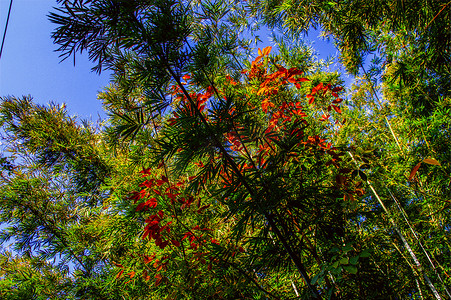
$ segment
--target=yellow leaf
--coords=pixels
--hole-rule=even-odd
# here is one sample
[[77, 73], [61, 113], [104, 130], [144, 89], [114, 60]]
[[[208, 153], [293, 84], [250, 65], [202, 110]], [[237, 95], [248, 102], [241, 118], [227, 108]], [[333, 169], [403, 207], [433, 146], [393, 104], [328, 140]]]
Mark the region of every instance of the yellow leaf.
[[437, 160], [430, 158], [426, 159], [424, 159], [423, 162], [428, 164], [441, 166], [441, 165]]
[[258, 55], [261, 56], [263, 55], [261, 50], [262, 49], [258, 48]]

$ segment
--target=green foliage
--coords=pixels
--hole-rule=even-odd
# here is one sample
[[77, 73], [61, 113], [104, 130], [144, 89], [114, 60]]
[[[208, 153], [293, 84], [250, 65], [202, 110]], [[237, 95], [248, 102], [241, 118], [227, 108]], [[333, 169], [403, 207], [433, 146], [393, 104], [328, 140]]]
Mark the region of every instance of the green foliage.
[[[0, 186], [0, 241], [12, 244], [0, 256], [0, 297], [7, 299], [323, 299], [442, 299], [450, 296], [450, 269], [450, 135], [449, 40], [442, 38], [450, 31], [448, 3], [416, 1], [414, 6], [402, 2], [264, 1], [246, 2], [196, 1], [96, 1], [57, 1], [61, 4], [49, 17], [58, 26], [52, 35], [64, 59], [86, 50], [99, 72], [105, 67], [113, 71], [113, 81], [99, 96], [109, 116], [107, 122], [97, 126], [68, 117], [64, 107], [52, 104], [47, 107], [34, 104], [30, 98], [1, 97], [0, 116], [5, 151], [0, 158], [1, 173]], [[328, 65], [316, 59], [313, 49], [303, 44], [298, 35], [311, 27], [323, 29], [336, 40], [342, 62], [356, 77], [352, 88], [344, 91], [341, 73], [329, 71]], [[274, 35], [274, 48], [258, 49], [255, 59], [251, 41], [262, 22], [282, 30], [280, 36]], [[370, 54], [375, 56], [369, 67], [364, 63]]]

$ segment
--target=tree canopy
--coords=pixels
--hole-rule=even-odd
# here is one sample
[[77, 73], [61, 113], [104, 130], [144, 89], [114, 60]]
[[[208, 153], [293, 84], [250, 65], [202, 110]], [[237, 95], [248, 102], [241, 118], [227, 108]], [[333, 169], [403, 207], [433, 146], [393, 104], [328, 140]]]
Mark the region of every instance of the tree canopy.
[[[113, 74], [111, 82], [98, 96], [108, 114], [108, 119], [94, 123], [69, 116], [61, 104], [36, 105], [31, 97], [1, 97], [0, 122], [5, 149], [0, 159], [1, 170], [0, 189], [0, 241], [12, 243], [0, 252], [0, 296], [4, 299], [441, 299], [451, 298], [450, 212], [451, 194], [450, 110], [450, 3], [441, 1], [307, 1], [204, 1], [190, 2], [175, 0], [58, 0], [59, 6], [48, 17], [57, 26], [52, 36], [63, 59], [87, 51], [97, 73], [108, 68]], [[353, 78], [352, 85], [344, 80], [344, 75], [316, 57], [313, 48], [302, 41], [311, 28], [319, 28], [339, 48], [339, 59]], [[253, 41], [260, 28], [273, 31], [273, 44], [258, 48]]]

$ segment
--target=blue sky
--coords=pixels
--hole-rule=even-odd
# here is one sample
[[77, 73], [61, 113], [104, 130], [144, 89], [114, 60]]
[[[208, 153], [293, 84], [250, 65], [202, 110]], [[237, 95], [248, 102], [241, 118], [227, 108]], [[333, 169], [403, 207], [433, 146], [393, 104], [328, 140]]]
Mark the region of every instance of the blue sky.
[[[96, 96], [109, 82], [109, 73], [99, 74], [90, 71], [93, 64], [89, 62], [86, 55], [77, 55], [76, 66], [74, 67], [72, 58], [60, 63], [59, 54], [53, 51], [57, 49], [50, 36], [55, 27], [47, 18], [48, 13], [56, 4], [56, 0], [14, 0], [2, 55], [0, 61], [0, 96], [14, 96], [31, 95], [37, 103], [45, 104], [51, 101], [58, 103], [66, 103], [70, 115], [77, 115], [84, 118], [92, 117], [93, 121], [98, 119], [97, 115], [105, 116], [100, 103]], [[0, 0], [0, 30], [2, 36], [5, 25], [10, 0]]]

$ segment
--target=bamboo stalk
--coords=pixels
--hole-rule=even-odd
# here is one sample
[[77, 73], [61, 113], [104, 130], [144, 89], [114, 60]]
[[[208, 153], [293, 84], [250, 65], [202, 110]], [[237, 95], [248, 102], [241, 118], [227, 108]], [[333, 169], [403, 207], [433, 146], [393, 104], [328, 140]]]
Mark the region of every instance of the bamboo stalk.
[[[423, 276], [432, 292], [437, 300], [441, 300], [442, 299], [437, 291], [437, 290], [432, 282], [424, 271], [422, 266], [412, 249], [399, 228], [393, 218], [376, 191], [370, 181], [366, 180], [367, 185], [369, 186], [372, 191], [378, 202], [381, 206], [388, 217], [390, 222], [404, 245], [419, 271], [423, 274]], [[357, 162], [351, 153], [348, 150], [348, 153], [351, 157], [353, 161], [357, 164]]]

